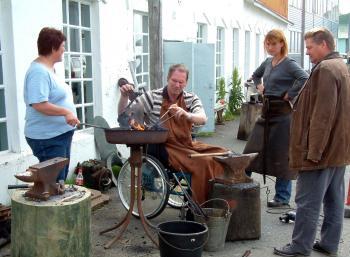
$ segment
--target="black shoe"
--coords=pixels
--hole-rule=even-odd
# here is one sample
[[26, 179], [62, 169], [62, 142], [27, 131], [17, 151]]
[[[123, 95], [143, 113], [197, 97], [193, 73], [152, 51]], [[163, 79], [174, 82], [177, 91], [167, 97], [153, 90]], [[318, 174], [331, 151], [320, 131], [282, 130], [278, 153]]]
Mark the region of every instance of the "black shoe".
[[291, 243], [286, 245], [278, 249], [276, 248], [274, 248], [274, 254], [281, 256], [291, 257], [304, 256], [308, 256], [311, 254], [303, 254], [296, 251], [292, 249]]
[[287, 203], [281, 202], [277, 200], [273, 200], [275, 199], [268, 201], [267, 203], [267, 207], [274, 208], [283, 207], [287, 207], [290, 205]]
[[322, 247], [320, 246], [320, 242], [318, 241], [316, 241], [313, 246], [313, 250], [324, 254], [328, 256], [335, 257], [337, 256], [337, 253], [333, 253], [329, 251], [328, 251]]

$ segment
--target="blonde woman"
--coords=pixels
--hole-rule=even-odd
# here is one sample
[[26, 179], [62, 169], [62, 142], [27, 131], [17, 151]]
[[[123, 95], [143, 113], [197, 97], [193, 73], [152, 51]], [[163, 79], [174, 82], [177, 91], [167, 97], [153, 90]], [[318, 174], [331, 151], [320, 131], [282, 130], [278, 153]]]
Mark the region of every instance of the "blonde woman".
[[265, 175], [276, 176], [275, 195], [273, 199], [267, 203], [268, 207], [277, 207], [288, 206], [291, 195], [291, 179], [295, 179], [296, 173], [291, 171], [288, 164], [289, 133], [291, 108], [290, 101], [296, 96], [308, 77], [308, 74], [292, 59], [287, 56], [288, 52], [288, 46], [287, 41], [282, 31], [277, 29], [273, 29], [266, 34], [264, 41], [264, 45], [265, 49], [270, 56], [254, 71], [252, 78], [258, 90], [263, 96], [264, 101], [262, 115], [257, 121], [245, 148], [243, 153], [259, 152], [259, 155], [247, 169], [248, 176], [252, 172], [256, 172]]

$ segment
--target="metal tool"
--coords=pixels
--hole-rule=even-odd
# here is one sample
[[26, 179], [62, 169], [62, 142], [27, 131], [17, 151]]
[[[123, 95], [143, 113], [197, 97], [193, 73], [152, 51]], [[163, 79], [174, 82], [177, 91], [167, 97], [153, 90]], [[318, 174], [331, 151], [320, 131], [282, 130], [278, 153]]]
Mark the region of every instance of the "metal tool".
[[[180, 187], [186, 198], [187, 199], [189, 208], [196, 214], [202, 216], [203, 216], [207, 221], [208, 217], [205, 213], [201, 207], [190, 195], [187, 191], [188, 190], [184, 189], [181, 183], [177, 177], [176, 174], [173, 174], [173, 176], [175, 179], [177, 183]], [[189, 188], [190, 186], [188, 182], [188, 181], [186, 181], [188, 186]]]
[[102, 129], [110, 129], [110, 128], [97, 125], [93, 124], [85, 123], [80, 123], [80, 126], [84, 126], [83, 125], [85, 126], [97, 128]]

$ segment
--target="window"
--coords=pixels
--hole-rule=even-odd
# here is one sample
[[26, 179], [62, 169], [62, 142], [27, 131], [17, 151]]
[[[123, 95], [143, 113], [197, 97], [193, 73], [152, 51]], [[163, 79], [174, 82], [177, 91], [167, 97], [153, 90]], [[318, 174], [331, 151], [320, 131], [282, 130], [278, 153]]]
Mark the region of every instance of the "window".
[[148, 16], [143, 14], [138, 13], [134, 13], [134, 54], [136, 62], [136, 70], [135, 70], [137, 82], [140, 84], [144, 84], [145, 86], [149, 86], [149, 45]]
[[250, 31], [245, 31], [245, 54], [244, 61], [245, 59], [244, 70], [244, 80], [247, 80], [250, 76], [250, 50], [251, 52], [250, 45]]
[[259, 67], [260, 63], [260, 48], [261, 46], [260, 47], [261, 42], [260, 44], [261, 39], [259, 38], [261, 38], [260, 34], [256, 34], [256, 44], [255, 59], [255, 67]]
[[66, 51], [64, 56], [65, 76], [66, 83], [70, 85], [72, 89], [74, 102], [79, 120], [86, 123], [93, 123], [94, 114], [93, 91], [92, 55], [91, 32], [90, 5], [85, 3], [68, 0], [62, 0], [63, 16], [63, 31], [67, 38], [66, 47]]
[[3, 79], [3, 71], [2, 58], [3, 54], [1, 44], [1, 37], [0, 40], [0, 152], [3, 151], [8, 150], [8, 144], [7, 125], [6, 113], [5, 98], [5, 87]]
[[197, 30], [197, 43], [206, 43], [207, 41], [207, 25], [205, 24], [198, 23]]
[[291, 0], [290, 3], [290, 5], [299, 9], [303, 8], [302, 7], [302, 0]]
[[313, 0], [305, 0], [305, 6], [306, 12], [313, 13]]
[[217, 27], [216, 49], [216, 84], [218, 87], [218, 82], [221, 77], [224, 77], [224, 29], [221, 27]]
[[233, 68], [238, 67], [239, 65], [239, 30], [236, 28], [234, 28], [233, 31]]
[[301, 53], [301, 43], [302, 37], [301, 32], [294, 31], [290, 31], [289, 46], [289, 52], [292, 53]]

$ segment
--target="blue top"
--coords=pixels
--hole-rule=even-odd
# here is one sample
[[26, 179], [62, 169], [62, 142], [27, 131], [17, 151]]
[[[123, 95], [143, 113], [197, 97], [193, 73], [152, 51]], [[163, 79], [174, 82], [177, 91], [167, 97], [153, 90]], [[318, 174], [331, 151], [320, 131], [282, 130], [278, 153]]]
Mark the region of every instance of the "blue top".
[[269, 57], [255, 70], [252, 76], [254, 83], [256, 86], [261, 83], [261, 78], [263, 78], [264, 91], [264, 95], [268, 96], [272, 96], [283, 97], [287, 91], [290, 99], [293, 99], [297, 94], [308, 78], [308, 73], [299, 66], [296, 61], [288, 57], [287, 57], [274, 67], [272, 67], [272, 57]]
[[25, 76], [24, 89], [24, 100], [26, 105], [25, 126], [24, 133], [26, 137], [33, 139], [47, 139], [52, 138], [67, 132], [76, 128], [67, 124], [64, 116], [49, 116], [39, 112], [30, 105], [37, 103], [45, 102], [47, 101], [58, 106], [66, 108], [73, 112], [76, 116], [76, 110], [73, 101], [72, 91], [69, 85], [62, 81], [53, 73], [42, 64], [34, 61], [31, 64]]

